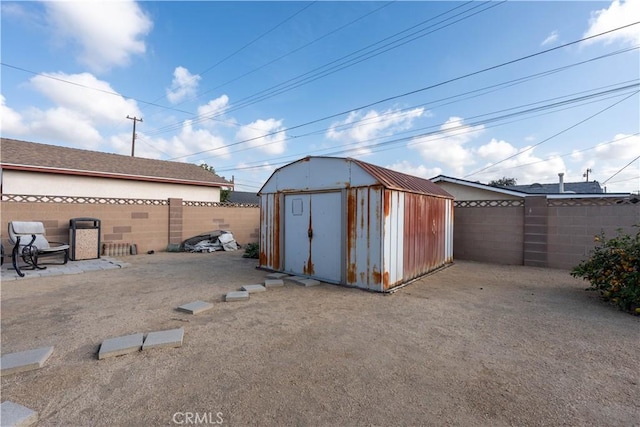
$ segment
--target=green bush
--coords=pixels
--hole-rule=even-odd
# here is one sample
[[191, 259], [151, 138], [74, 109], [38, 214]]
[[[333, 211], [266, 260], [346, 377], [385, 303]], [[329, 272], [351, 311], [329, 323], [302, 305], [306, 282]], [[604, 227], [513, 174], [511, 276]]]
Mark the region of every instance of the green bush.
[[245, 252], [243, 255], [244, 258], [251, 258], [258, 259], [259, 257], [259, 244], [257, 243], [248, 243], [245, 248]]
[[594, 238], [597, 243], [589, 259], [583, 261], [571, 270], [571, 276], [580, 277], [590, 282], [591, 286], [588, 290], [599, 291], [603, 298], [622, 309], [640, 315], [640, 227], [634, 236], [625, 234], [618, 230], [617, 236], [607, 240], [603, 232]]

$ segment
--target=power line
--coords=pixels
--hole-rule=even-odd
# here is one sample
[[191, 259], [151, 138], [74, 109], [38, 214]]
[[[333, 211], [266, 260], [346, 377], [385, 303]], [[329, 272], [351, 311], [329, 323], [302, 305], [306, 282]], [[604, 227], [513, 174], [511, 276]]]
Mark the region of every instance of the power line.
[[190, 100], [197, 99], [206, 94], [229, 84], [237, 81], [266, 67], [276, 62], [302, 50], [322, 40], [367, 17], [394, 3], [396, 0], [387, 3], [341, 26], [301, 46], [278, 57], [267, 62], [260, 66], [237, 77], [227, 81], [213, 88], [203, 91]]
[[[638, 85], [629, 85], [612, 89], [612, 91], [601, 91], [601, 92], [576, 98], [576, 95], [588, 93], [593, 91], [612, 87], [637, 81], [637, 79], [632, 81], [618, 83], [617, 85], [610, 85], [587, 91], [578, 92], [568, 95], [557, 97], [509, 108], [473, 116], [467, 117], [466, 120], [475, 120], [483, 117], [520, 109], [546, 103], [545, 105], [500, 116], [484, 120], [478, 120], [455, 128], [449, 129], [449, 132], [479, 125], [485, 125], [489, 123], [521, 115], [533, 113], [576, 103], [589, 100], [599, 96], [608, 95], [623, 90], [630, 89]], [[394, 136], [411, 133], [414, 134], [419, 131], [441, 127], [442, 123], [401, 132], [396, 132]], [[353, 143], [354, 149], [363, 148], [361, 144], [386, 138], [389, 136], [380, 136]], [[373, 147], [378, 147], [382, 145], [387, 145], [394, 142], [384, 142], [377, 144], [371, 144], [364, 146], [369, 149]], [[256, 148], [254, 147], [246, 147], [231, 151], [229, 154]], [[343, 147], [340, 151], [330, 153], [333, 155], [353, 151]], [[392, 140], [393, 141], [401, 142], [415, 137], [415, 135], [409, 135], [411, 136]], [[560, 100], [565, 98], [565, 101], [549, 104], [550, 101]], [[272, 144], [279, 141], [273, 141], [261, 145], [264, 146]], [[291, 137], [281, 141], [287, 141], [297, 138]], [[439, 134], [443, 131], [434, 131], [433, 134]], [[300, 135], [300, 137], [315, 133], [311, 132], [312, 133]], [[330, 149], [315, 150], [318, 151], [325, 151]], [[575, 97], [567, 100], [571, 96]], [[378, 152], [383, 150], [375, 150]], [[505, 123], [512, 123], [513, 121]]]
[[[435, 131], [418, 134], [413, 134], [405, 137], [397, 138], [375, 144], [361, 145], [362, 142], [355, 143], [349, 148], [342, 148], [337, 151], [326, 153], [323, 155], [338, 155], [361, 149], [371, 149], [390, 145], [408, 141], [412, 139], [430, 137], [441, 135], [440, 139], [448, 137], [447, 133], [468, 129], [509, 118], [519, 117], [518, 116], [547, 110], [581, 102], [592, 100], [598, 97], [607, 96], [604, 100], [614, 97], [619, 97], [620, 95], [614, 93], [633, 88], [637, 88], [640, 84], [635, 84], [599, 92], [594, 94], [587, 95], [531, 108], [502, 115], [457, 126], [444, 130], [440, 129]], [[253, 163], [261, 163], [260, 165], [237, 168], [231, 167], [227, 169], [223, 167], [219, 169], [220, 171], [253, 169], [265, 167], [262, 160]], [[482, 114], [469, 118], [473, 119], [487, 116], [498, 113], [523, 108], [520, 106], [489, 113]], [[421, 129], [433, 128], [441, 126], [443, 124], [438, 124]], [[283, 156], [279, 158], [300, 157], [296, 155]], [[539, 102], [525, 105], [523, 107], [542, 103]], [[327, 149], [315, 150], [315, 152], [331, 150]], [[367, 141], [371, 141], [382, 138], [373, 138]], [[286, 161], [275, 163], [276, 164], [284, 164]]]
[[497, 162], [472, 173], [468, 174], [463, 177], [464, 178], [477, 174], [493, 167], [519, 155], [525, 152], [529, 151], [538, 146], [560, 135], [565, 133], [574, 128], [586, 122], [610, 109], [624, 101], [639, 93], [639, 91], [636, 91], [631, 94], [605, 108], [586, 118], [541, 141], [517, 153]]
[[499, 169], [498, 171], [502, 171], [516, 169], [536, 164], [543, 163], [548, 161], [566, 157], [579, 153], [590, 151], [598, 148], [630, 138], [636, 136], [640, 135], [640, 132], [636, 133], [602, 143], [596, 145], [585, 149], [580, 150], [576, 150], [570, 153], [559, 155], [552, 156], [536, 161], [522, 164]]
[[318, 2], [314, 1], [304, 6], [302, 9], [301, 9], [285, 19], [275, 26], [271, 28], [262, 34], [235, 51], [219, 61], [213, 65], [209, 67], [199, 74], [202, 75], [210, 71], [216, 67], [237, 54], [248, 47], [267, 35], [274, 31], [281, 26]]
[[636, 161], [640, 159], [640, 155], [639, 155], [630, 162], [615, 173], [609, 178], [602, 183], [603, 185], [607, 183], [610, 180], [621, 172]]
[[614, 181], [609, 184], [613, 184], [625, 182], [634, 180], [638, 180], [640, 185], [640, 175], [638, 175], [638, 176], [626, 179], [615, 181]]
[[[262, 34], [244, 45], [243, 46], [207, 68], [203, 71], [195, 74], [188, 82], [192, 81], [197, 77], [205, 74], [229, 59], [272, 32], [316, 3], [317, 3], [317, 0], [306, 5], [302, 8]], [[206, 92], [204, 92], [184, 101], [183, 101], [176, 105], [181, 105], [189, 101], [197, 99]], [[164, 98], [165, 95], [162, 95], [153, 102], [156, 102]]]
[[[375, 54], [371, 53], [382, 48], [374, 49], [367, 58], [361, 59], [349, 65], [343, 66], [345, 64], [337, 65], [332, 67], [333, 71], [317, 71], [350, 57], [398, 35], [431, 21], [459, 8], [473, 2], [470, 1], [422, 22], [407, 29], [344, 56], [314, 69], [242, 99], [234, 106], [230, 108], [227, 112], [233, 112], [248, 106], [291, 90], [341, 70], [350, 66], [379, 55], [391, 49], [391, 48]], [[422, 37], [444, 28], [446, 28], [460, 21], [497, 6], [504, 3], [506, 0], [502, 2], [494, 4], [480, 11], [468, 16], [455, 21], [421, 36]], [[156, 134], [167, 132], [179, 128], [180, 122], [157, 129]], [[419, 31], [424, 31], [434, 26], [472, 10], [485, 4], [485, 3], [448, 18], [427, 28]], [[302, 82], [287, 84], [303, 77], [316, 72], [314, 76], [302, 79]], [[194, 119], [194, 122], [198, 122], [207, 118], [205, 114]], [[405, 42], [394, 47], [398, 47], [409, 42]], [[363, 54], [358, 57], [359, 58], [367, 54]], [[409, 41], [414, 41], [417, 37]], [[285, 89], [277, 89], [283, 87]]]
[[386, 102], [425, 91], [457, 81], [489, 71], [525, 60], [588, 40], [618, 31], [640, 23], [640, 21], [623, 26], [594, 35], [570, 42], [553, 48], [547, 49], [512, 60], [447, 80], [428, 86], [401, 94], [386, 98], [354, 108], [300, 124], [286, 129], [272, 132], [259, 136], [235, 142], [224, 146], [172, 158], [171, 160], [187, 157], [213, 151], [224, 148], [256, 140], [313, 124], [344, 115], [353, 111], [364, 109]]

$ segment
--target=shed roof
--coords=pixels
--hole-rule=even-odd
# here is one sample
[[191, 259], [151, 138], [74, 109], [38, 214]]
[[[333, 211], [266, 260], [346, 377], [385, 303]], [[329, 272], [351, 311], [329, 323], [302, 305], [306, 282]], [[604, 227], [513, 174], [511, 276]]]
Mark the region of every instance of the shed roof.
[[[262, 194], [269, 187], [269, 183], [277, 180], [276, 176], [288, 169], [298, 167], [315, 159], [332, 162], [331, 166], [324, 166], [336, 168], [343, 164], [348, 165], [347, 169], [351, 170], [351, 165], [355, 165], [360, 171], [360, 175], [368, 177], [367, 184], [360, 182], [354, 184], [354, 175], [346, 171], [347, 185], [368, 185], [378, 184], [389, 189], [453, 199], [453, 195], [427, 179], [399, 172], [352, 158], [320, 156], [308, 156], [276, 169], [257, 194]], [[341, 173], [334, 169], [335, 173], [336, 177], [326, 180], [324, 189], [339, 188], [345, 184], [338, 177]], [[294, 182], [296, 178], [287, 177], [287, 183], [283, 187], [292, 192], [292, 187], [296, 189], [310, 190], [315, 188], [306, 186], [300, 182]], [[327, 172], [323, 170], [320, 175], [326, 176]]]
[[439, 186], [427, 179], [407, 174], [382, 167], [356, 159], [348, 158], [369, 173], [387, 188], [447, 198], [453, 198], [453, 196]]
[[60, 174], [103, 177], [147, 181], [167, 182], [216, 187], [233, 185], [231, 182], [194, 164], [143, 158], [58, 146], [36, 143], [5, 138], [1, 138], [0, 155], [0, 165], [5, 169], [10, 169]]

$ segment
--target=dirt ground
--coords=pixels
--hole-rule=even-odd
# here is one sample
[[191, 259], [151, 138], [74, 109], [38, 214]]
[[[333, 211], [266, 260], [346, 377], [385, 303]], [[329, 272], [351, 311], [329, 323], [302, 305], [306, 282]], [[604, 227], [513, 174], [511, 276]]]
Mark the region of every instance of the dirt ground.
[[[2, 282], [1, 299], [2, 354], [53, 345], [55, 350], [43, 369], [2, 377], [2, 401], [10, 400], [40, 412], [39, 426], [126, 426], [207, 424], [305, 426], [414, 425], [498, 426], [559, 425], [636, 426], [640, 424], [640, 318], [625, 314], [601, 302], [593, 293], [585, 292], [586, 283], [570, 277], [566, 271], [461, 262], [417, 281], [389, 296], [325, 284], [309, 288], [293, 284], [252, 295], [250, 301], [222, 303], [223, 294], [247, 284], [262, 283], [266, 272], [255, 269], [256, 261], [242, 258], [240, 252], [203, 254], [163, 253], [125, 257], [131, 267], [84, 274]], [[145, 333], [180, 327], [186, 329], [182, 348], [152, 350], [97, 361], [99, 343], [108, 338], [140, 332]], [[175, 307], [196, 300], [215, 302], [212, 310], [195, 316], [175, 311]]]

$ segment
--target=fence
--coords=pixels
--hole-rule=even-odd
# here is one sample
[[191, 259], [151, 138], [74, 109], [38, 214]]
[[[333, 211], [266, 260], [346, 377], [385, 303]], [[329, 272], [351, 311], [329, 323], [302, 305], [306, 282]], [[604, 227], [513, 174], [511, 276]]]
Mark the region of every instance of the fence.
[[[587, 256], [594, 245], [594, 236], [604, 231], [607, 236], [614, 236], [618, 228], [627, 233], [636, 233], [635, 225], [640, 223], [640, 204], [628, 198], [583, 198], [535, 196], [517, 200], [457, 201], [454, 210], [454, 258], [482, 262], [570, 269]], [[80, 217], [97, 218], [101, 220], [102, 243], [135, 243], [141, 253], [151, 250], [165, 250], [170, 243], [176, 244], [189, 237], [217, 229], [230, 230], [240, 244], [259, 241], [260, 211], [258, 205], [236, 205], [221, 203], [184, 201], [180, 199], [157, 200], [15, 195], [3, 195], [0, 204], [4, 248], [10, 247], [6, 233], [8, 222], [18, 220], [43, 222], [50, 241], [69, 242], [69, 219]]]
[[243, 244], [259, 241], [259, 207], [255, 205], [239, 205], [222, 203], [185, 201], [176, 198], [164, 200], [47, 196], [13, 195], [3, 194], [0, 204], [2, 215], [2, 242], [6, 248], [11, 247], [7, 239], [6, 230], [10, 221], [40, 221], [44, 223], [48, 239], [52, 241], [69, 242], [69, 220], [78, 217], [96, 218], [101, 220], [101, 241], [106, 244], [135, 243], [140, 254], [151, 250], [160, 251], [165, 250], [170, 243], [179, 243], [185, 239], [206, 232], [219, 229], [231, 231], [238, 243]]
[[640, 225], [640, 204], [637, 199], [606, 197], [569, 197], [564, 196], [534, 196], [519, 200], [460, 201], [455, 203], [454, 216], [454, 258], [493, 263], [570, 269], [587, 257], [594, 246], [594, 236], [603, 232], [612, 238], [620, 228], [623, 232], [636, 234], [637, 230], [633, 225]]

